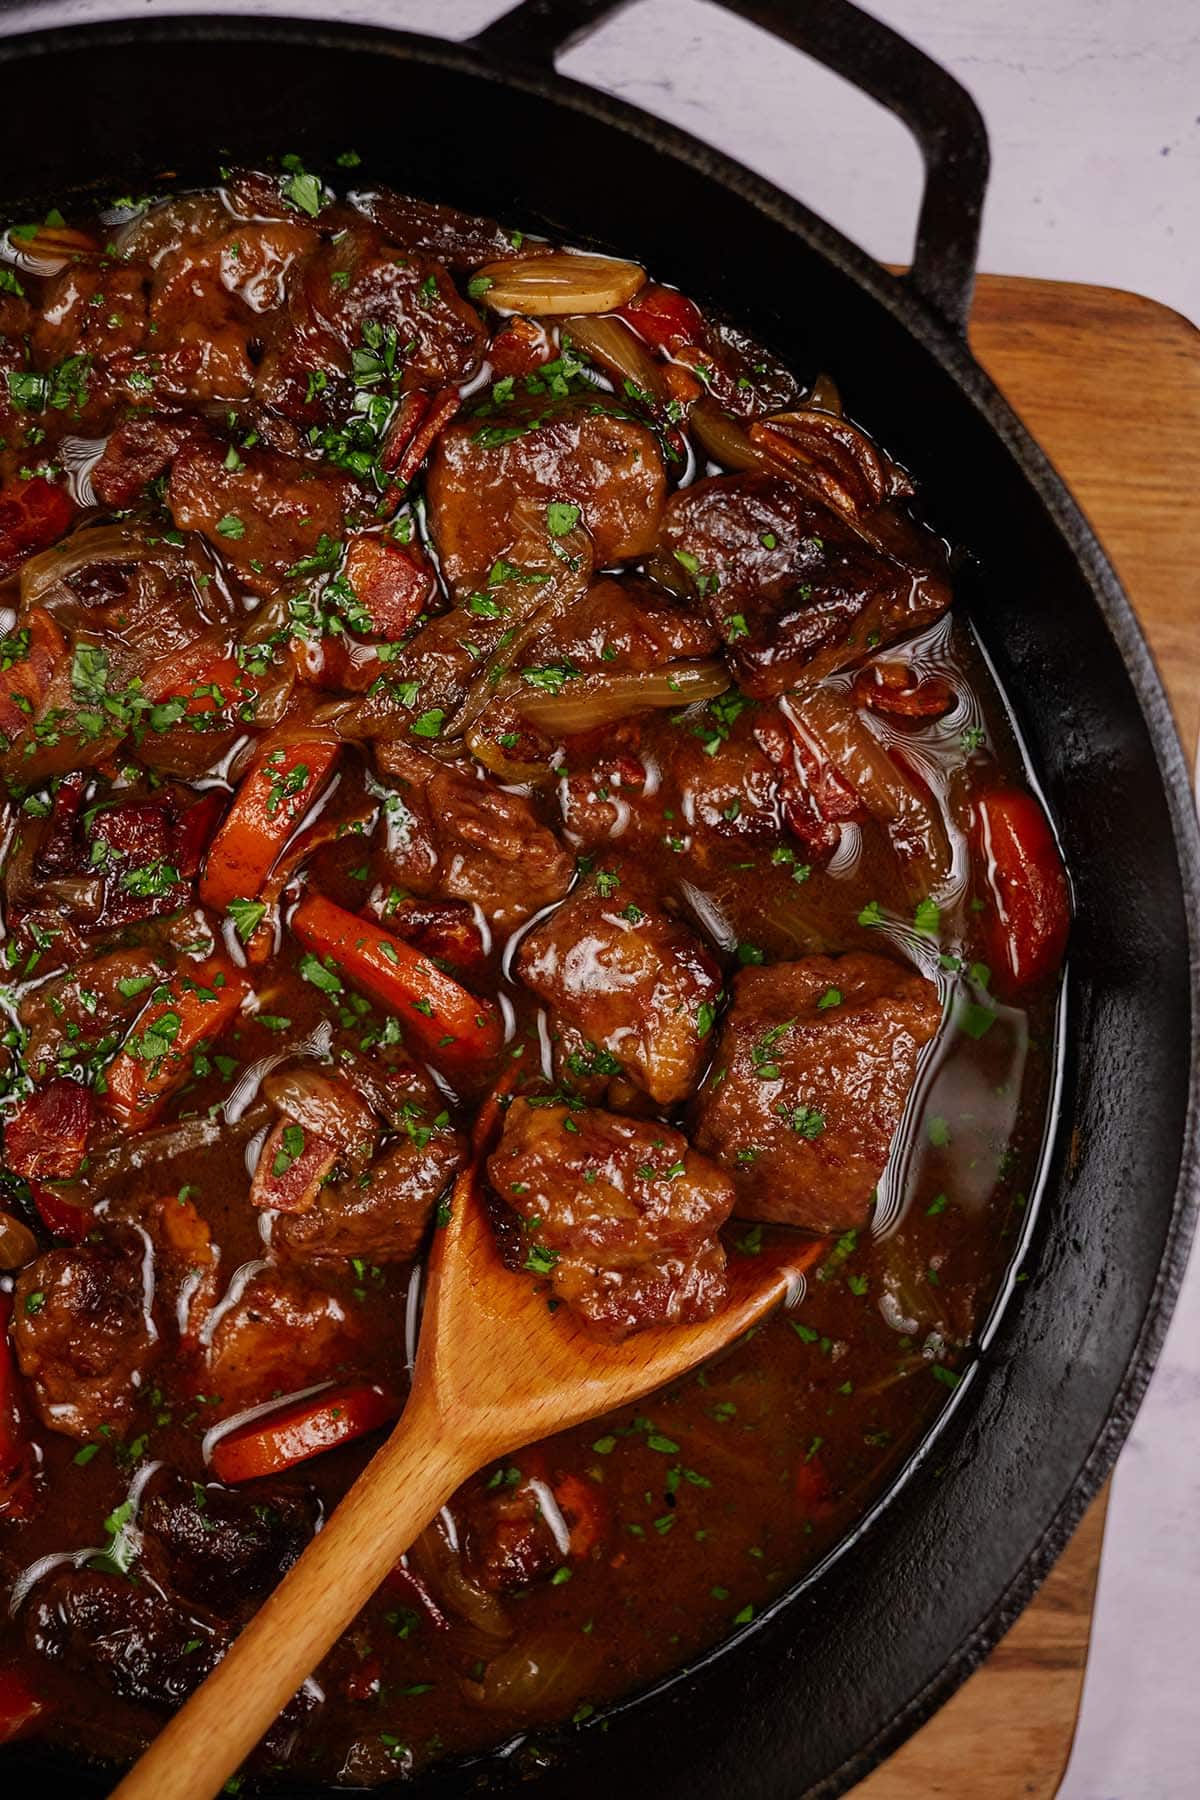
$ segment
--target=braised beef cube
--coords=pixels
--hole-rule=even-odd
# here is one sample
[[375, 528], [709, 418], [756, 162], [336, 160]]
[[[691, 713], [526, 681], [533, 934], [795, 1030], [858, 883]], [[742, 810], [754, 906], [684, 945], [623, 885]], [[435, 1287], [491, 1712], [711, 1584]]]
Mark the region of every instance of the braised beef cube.
[[121, 1575], [83, 1568], [56, 1572], [37, 1586], [27, 1608], [25, 1638], [31, 1651], [64, 1668], [98, 1680], [121, 1699], [175, 1708], [210, 1674], [229, 1643], [227, 1637], [179, 1611], [163, 1596]]
[[535, 666], [570, 663], [585, 671], [649, 671], [671, 661], [710, 657], [719, 647], [719, 636], [705, 613], [648, 582], [634, 577], [615, 579], [606, 577], [592, 583], [586, 593], [531, 646], [526, 661]]
[[501, 1144], [489, 1159], [489, 1176], [500, 1195], [526, 1222], [531, 1236], [557, 1256], [579, 1256], [598, 1266], [624, 1268], [661, 1253], [690, 1255], [715, 1233], [732, 1208], [733, 1194], [729, 1179], [710, 1162], [692, 1150], [683, 1134], [656, 1120], [641, 1120], [600, 1110], [516, 1098], [507, 1112]]
[[[709, 1033], [721, 983], [717, 966], [696, 935], [651, 903], [627, 875], [600, 869], [522, 942], [517, 964], [521, 979], [552, 1009], [555, 1027], [564, 1034], [560, 1064], [577, 1051], [581, 1039], [609, 1055], [631, 1079], [661, 1105], [672, 1105], [691, 1094], [709, 1054]], [[570, 1083], [570, 1069], [559, 1070]]]
[[505, 1482], [494, 1490], [476, 1488], [467, 1495], [459, 1520], [464, 1560], [469, 1574], [487, 1592], [498, 1593], [526, 1587], [553, 1574], [565, 1561], [543, 1512], [536, 1487], [526, 1481], [514, 1486]]
[[568, 1259], [556, 1267], [555, 1294], [599, 1332], [618, 1340], [646, 1327], [683, 1325], [709, 1319], [725, 1304], [728, 1294], [724, 1245], [715, 1239], [690, 1256], [660, 1256], [622, 1270], [594, 1267], [581, 1259]]
[[168, 505], [178, 528], [199, 531], [233, 566], [243, 585], [262, 595], [273, 593], [291, 571], [316, 558], [315, 567], [335, 555], [344, 526], [345, 482], [273, 450], [249, 449], [232, 469], [222, 446], [204, 441], [185, 447], [174, 460], [168, 486]]
[[109, 1039], [114, 1051], [125, 1034], [125, 1027], [144, 1004], [148, 993], [166, 974], [149, 949], [114, 950], [91, 959], [80, 959], [75, 967], [35, 987], [23, 997], [19, 1009], [20, 1022], [28, 1034], [25, 1050], [26, 1067], [38, 1082], [51, 1073], [58, 1059], [91, 1056]]
[[[143, 345], [147, 329], [147, 300], [144, 273], [136, 268], [115, 268], [73, 259], [58, 273], [50, 277], [43, 291], [42, 305], [31, 334], [32, 349], [39, 366], [48, 368], [80, 353], [98, 361], [121, 352], [135, 351]], [[82, 384], [85, 396], [89, 383]]]
[[689, 1147], [686, 1137], [661, 1122], [517, 1098], [509, 1108], [500, 1145], [488, 1161], [488, 1173], [495, 1190], [524, 1223], [524, 1268], [548, 1276], [556, 1293], [590, 1321], [617, 1335], [648, 1325], [708, 1316], [724, 1300], [724, 1253], [715, 1235], [733, 1207], [734, 1189], [726, 1174]]
[[381, 229], [389, 244], [407, 253], [415, 252], [436, 258], [444, 267], [460, 271], [473, 270], [490, 261], [514, 255], [513, 237], [491, 218], [464, 213], [452, 207], [384, 190], [362, 196], [358, 201], [366, 215]]
[[379, 233], [365, 223], [347, 230], [311, 258], [303, 272], [302, 292], [296, 291], [289, 307], [298, 323], [314, 325], [350, 355], [359, 385], [387, 389], [393, 379], [405, 388], [466, 382], [478, 367], [487, 340], [483, 324], [473, 307], [461, 297], [444, 265], [419, 252], [403, 253], [383, 241]]
[[819, 672], [826, 673], [933, 621], [950, 603], [951, 594], [940, 565], [919, 568], [870, 547], [849, 524], [780, 477], [758, 473], [706, 478], [676, 493], [663, 516], [661, 547], [687, 573], [723, 639], [742, 689], [759, 698], [785, 693], [820, 657]]
[[485, 585], [489, 573], [514, 545], [514, 509], [518, 502], [574, 504], [593, 542], [594, 566], [603, 567], [647, 554], [655, 542], [665, 491], [664, 463], [653, 433], [639, 422], [607, 413], [597, 400], [523, 398], [501, 412], [455, 422], [441, 434], [427, 480], [431, 527], [445, 576], [460, 597]]
[[419, 1249], [435, 1206], [465, 1159], [463, 1139], [453, 1129], [413, 1120], [410, 1133], [382, 1153], [364, 1172], [320, 1189], [314, 1204], [305, 1211], [279, 1216], [271, 1241], [280, 1256], [304, 1263], [341, 1265], [355, 1257], [379, 1264], [412, 1260]]
[[149, 483], [161, 475], [186, 443], [203, 435], [200, 428], [187, 420], [150, 416], [129, 419], [110, 435], [100, 458], [91, 472], [92, 487], [98, 501], [107, 508], [122, 509], [135, 504]]
[[208, 1345], [203, 1382], [215, 1417], [221, 1417], [345, 1372], [363, 1355], [358, 1327], [337, 1298], [293, 1272], [268, 1268], [247, 1281], [235, 1302], [223, 1313]]
[[159, 1349], [156, 1330], [147, 1310], [147, 1284], [141, 1243], [131, 1244], [127, 1252], [108, 1247], [49, 1250], [21, 1272], [14, 1291], [13, 1334], [21, 1370], [31, 1385], [38, 1413], [47, 1427], [71, 1437], [92, 1438], [104, 1427], [121, 1427], [133, 1412], [138, 1388]]
[[141, 1561], [157, 1585], [186, 1604], [201, 1607], [230, 1622], [239, 1622], [251, 1614], [297, 1559], [320, 1522], [321, 1505], [313, 1489], [299, 1482], [257, 1481], [251, 1491], [230, 1490], [213, 1483], [192, 1483], [176, 1472], [161, 1469], [144, 1491], [137, 1518], [142, 1538]]
[[494, 781], [458, 767], [450, 768], [410, 746], [398, 743], [380, 751], [380, 767], [399, 779], [399, 805], [389, 808], [388, 866], [395, 883], [421, 894], [433, 894], [475, 902], [491, 922], [507, 930], [566, 893], [574, 872], [574, 860], [538, 817], [528, 797], [504, 790]]
[[734, 1006], [724, 1019], [713, 1067], [694, 1105], [694, 1143], [728, 1170], [736, 1187], [738, 1214], [824, 1233], [862, 1226], [914, 1081], [920, 1051], [937, 1032], [942, 1010], [935, 985], [911, 969], [873, 953], [854, 953], [836, 958], [814, 956], [798, 962], [743, 969], [733, 981]]

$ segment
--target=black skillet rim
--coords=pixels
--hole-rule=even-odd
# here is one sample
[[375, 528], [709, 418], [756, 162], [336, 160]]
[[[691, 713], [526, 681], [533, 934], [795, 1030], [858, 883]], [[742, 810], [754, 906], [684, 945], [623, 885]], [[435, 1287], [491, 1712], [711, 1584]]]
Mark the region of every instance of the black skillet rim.
[[[1200, 838], [1188, 769], [1160, 676], [1135, 615], [1091, 527], [1052, 466], [960, 337], [907, 286], [807, 208], [724, 154], [640, 109], [555, 74], [499, 62], [481, 42], [456, 43], [417, 33], [329, 19], [196, 13], [143, 18], [118, 15], [75, 25], [44, 24], [0, 39], [0, 67], [65, 49], [176, 41], [284, 42], [314, 49], [341, 48], [433, 64], [537, 96], [569, 111], [581, 112], [654, 150], [676, 157], [770, 217], [870, 295], [933, 357], [1008, 452], [1072, 554], [1123, 661], [1152, 746], [1172, 825], [1182, 900], [1189, 927], [1192, 1085], [1180, 1149], [1179, 1171], [1157, 1278], [1107, 1418], [1037, 1544], [997, 1602], [949, 1654], [938, 1675], [891, 1714], [868, 1742], [807, 1791], [810, 1800], [831, 1800], [861, 1779], [942, 1705], [1004, 1635], [1036, 1592], [1116, 1460], [1155, 1367], [1181, 1284], [1200, 1203], [1200, 1054]], [[676, 1675], [620, 1704], [640, 1706], [682, 1676]], [[731, 1638], [691, 1665], [692, 1671], [724, 1653]], [[773, 1614], [797, 1597], [795, 1585], [770, 1608]]]

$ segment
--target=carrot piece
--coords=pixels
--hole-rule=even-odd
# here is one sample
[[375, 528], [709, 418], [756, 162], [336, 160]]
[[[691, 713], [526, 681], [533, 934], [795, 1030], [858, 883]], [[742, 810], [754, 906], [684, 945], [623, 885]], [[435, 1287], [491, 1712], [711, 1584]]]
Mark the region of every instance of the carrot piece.
[[507, 320], [492, 340], [489, 356], [494, 377], [500, 378], [509, 376], [522, 377], [533, 373], [557, 354], [545, 327], [528, 318], [518, 315]]
[[6, 1164], [17, 1174], [27, 1178], [61, 1178], [75, 1175], [85, 1154], [93, 1107], [91, 1090], [66, 1077], [55, 1077], [45, 1086], [34, 1090], [22, 1103], [7, 1124], [4, 1136]]
[[1058, 969], [1065, 952], [1070, 922], [1070, 902], [1066, 875], [1049, 823], [1036, 797], [1020, 789], [997, 789], [981, 797], [976, 805], [976, 845], [992, 907], [984, 923], [989, 949], [1003, 989], [1021, 991], [1044, 981]]
[[11, 1742], [31, 1728], [48, 1709], [47, 1703], [36, 1695], [21, 1672], [13, 1668], [0, 1669], [0, 1744]]
[[[9, 738], [17, 738], [40, 709], [56, 670], [67, 656], [66, 640], [57, 624], [46, 610], [37, 606], [30, 611], [23, 630], [10, 635], [0, 656], [0, 733]], [[12, 648], [23, 649], [24, 653], [8, 663], [5, 659], [12, 654]]]
[[448, 1070], [467, 1071], [499, 1053], [503, 1035], [500, 1016], [492, 1003], [473, 996], [416, 949], [392, 937], [372, 921], [356, 916], [319, 895], [307, 896], [291, 917], [291, 930], [304, 946], [319, 955], [331, 957], [349, 979], [401, 1019], [405, 1032], [431, 1062]]
[[307, 1130], [293, 1120], [281, 1119], [267, 1136], [259, 1155], [250, 1192], [251, 1204], [260, 1208], [299, 1213], [312, 1205], [322, 1182], [337, 1160], [339, 1146]]
[[258, 696], [258, 684], [253, 675], [244, 670], [232, 654], [214, 654], [211, 642], [202, 641], [174, 654], [148, 673], [143, 685], [148, 697], [159, 703], [173, 699], [184, 700], [188, 718], [214, 713], [227, 713], [239, 718], [243, 707], [248, 709], [246, 716], [251, 718]]
[[217, 1441], [212, 1450], [212, 1468], [218, 1479], [229, 1485], [277, 1473], [373, 1430], [397, 1417], [401, 1407], [394, 1397], [375, 1386], [360, 1384], [328, 1389], [319, 1394], [287, 1404], [232, 1431]]
[[199, 889], [200, 900], [221, 911], [232, 899], [255, 899], [298, 820], [306, 813], [330, 772], [341, 748], [334, 737], [312, 737], [262, 749], [241, 784], [233, 803], [210, 848]]
[[604, 1509], [599, 1491], [594, 1484], [570, 1472], [557, 1477], [552, 1484], [554, 1496], [565, 1518], [569, 1532], [569, 1553], [572, 1558], [587, 1557], [601, 1541], [605, 1531]]
[[618, 315], [630, 325], [652, 346], [673, 354], [684, 344], [698, 344], [703, 341], [704, 327], [703, 315], [694, 303], [680, 292], [647, 282], [633, 298], [618, 309]]
[[217, 955], [179, 970], [169, 982], [153, 991], [150, 1002], [135, 1019], [133, 1029], [105, 1072], [104, 1105], [130, 1130], [151, 1123], [173, 1093], [192, 1073], [192, 1052], [203, 1042], [212, 1043], [232, 1020], [251, 990], [247, 977], [227, 958]]

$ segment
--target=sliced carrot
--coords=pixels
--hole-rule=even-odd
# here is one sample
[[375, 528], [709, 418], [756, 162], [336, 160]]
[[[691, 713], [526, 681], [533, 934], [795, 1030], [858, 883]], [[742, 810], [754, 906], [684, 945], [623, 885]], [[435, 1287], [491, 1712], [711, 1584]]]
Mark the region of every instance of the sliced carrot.
[[574, 1558], [587, 1557], [601, 1541], [605, 1532], [605, 1513], [599, 1490], [593, 1483], [571, 1473], [559, 1475], [552, 1483], [554, 1496], [563, 1514], [569, 1529], [569, 1555]]
[[66, 640], [57, 624], [45, 609], [35, 607], [30, 611], [24, 627], [7, 638], [0, 647], [0, 731], [6, 738], [16, 738], [24, 731], [40, 709], [55, 672], [67, 656]]
[[499, 1013], [491, 1002], [476, 998], [421, 953], [390, 935], [373, 922], [352, 914], [319, 895], [310, 895], [301, 902], [290, 920], [292, 932], [307, 949], [332, 958], [348, 979], [400, 1018], [406, 1036], [433, 1063], [450, 1071], [468, 1072], [497, 1054], [504, 1038]]
[[143, 1127], [154, 1119], [175, 1090], [192, 1074], [192, 1053], [202, 1042], [212, 1043], [236, 1015], [250, 990], [248, 978], [227, 958], [217, 955], [197, 964], [184, 966], [163, 986], [153, 990], [150, 1002], [135, 1019], [133, 1029], [105, 1072], [104, 1105], [127, 1128]]
[[281, 1119], [267, 1137], [260, 1152], [250, 1192], [251, 1204], [260, 1208], [299, 1213], [311, 1206], [322, 1183], [333, 1167], [338, 1157], [338, 1146], [289, 1119]]
[[1000, 991], [1019, 992], [1042, 983], [1057, 971], [1065, 954], [1070, 926], [1070, 899], [1066, 875], [1050, 825], [1037, 798], [1022, 789], [1000, 788], [983, 795], [975, 804], [975, 848], [992, 905], [983, 923]]
[[694, 302], [678, 291], [647, 282], [633, 298], [618, 309], [618, 315], [629, 324], [652, 346], [672, 354], [685, 344], [698, 344], [703, 341], [704, 319]]
[[363, 1435], [399, 1416], [399, 1402], [376, 1386], [361, 1384], [333, 1388], [291, 1403], [233, 1430], [214, 1444], [211, 1463], [218, 1480], [232, 1484], [277, 1474], [301, 1462]]
[[221, 911], [234, 899], [255, 899], [285, 843], [325, 782], [337, 758], [340, 746], [334, 737], [313, 737], [263, 747], [241, 784], [232, 805], [211, 846], [198, 890], [202, 901]]
[[520, 377], [531, 374], [558, 354], [544, 327], [531, 319], [518, 315], [509, 319], [493, 338], [489, 354], [494, 377], [501, 378], [509, 376]]
[[246, 716], [251, 718], [258, 696], [258, 684], [253, 676], [244, 670], [233, 655], [214, 653], [211, 642], [202, 641], [174, 654], [148, 673], [143, 685], [147, 696], [158, 703], [177, 698], [186, 702], [186, 716], [193, 717], [214, 713], [238, 714], [242, 706], [250, 709]]

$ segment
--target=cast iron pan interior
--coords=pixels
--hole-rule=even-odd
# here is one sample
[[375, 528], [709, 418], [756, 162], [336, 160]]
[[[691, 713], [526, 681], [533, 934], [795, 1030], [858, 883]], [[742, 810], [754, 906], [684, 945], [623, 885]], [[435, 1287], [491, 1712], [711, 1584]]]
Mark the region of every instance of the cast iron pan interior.
[[[1197, 1136], [1189, 1102], [1196, 1048], [1199, 857], [1185, 767], [1151, 659], [1108, 565], [1061, 484], [966, 351], [959, 329], [967, 305], [987, 150], [971, 104], [950, 79], [876, 23], [831, 0], [731, 5], [838, 67], [899, 112], [920, 136], [930, 174], [913, 285], [903, 286], [781, 193], [679, 132], [552, 75], [552, 48], [612, 8], [612, 0], [528, 0], [508, 21], [465, 48], [400, 34], [271, 20], [138, 18], [0, 41], [8, 151], [3, 200], [6, 217], [93, 187], [104, 195], [211, 178], [218, 163], [260, 160], [290, 149], [335, 179], [334, 156], [351, 145], [363, 155], [361, 176], [644, 259], [655, 273], [736, 317], [801, 371], [830, 367], [848, 405], [920, 479], [926, 512], [973, 555], [962, 596], [1011, 696], [1063, 840], [1076, 895], [1061, 1117], [1021, 1281], [925, 1451], [852, 1547], [701, 1667], [608, 1716], [481, 1764], [438, 1772], [418, 1785], [429, 1796], [521, 1787], [585, 1798], [617, 1792], [757, 1800], [840, 1794], [927, 1716], [972, 1669], [1029, 1599], [1117, 1455], [1156, 1356], [1186, 1256]], [[6, 1787], [27, 1776], [45, 1796], [101, 1794], [109, 1784], [29, 1744], [5, 1753]]]

